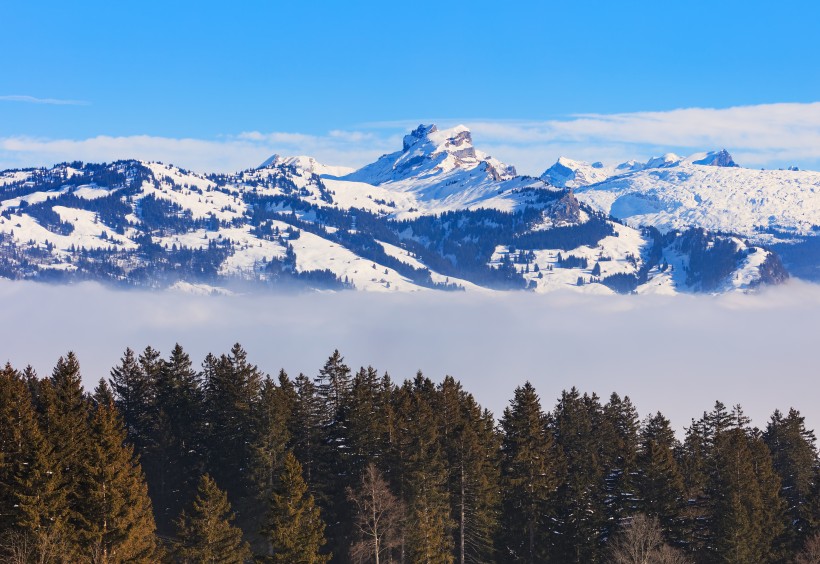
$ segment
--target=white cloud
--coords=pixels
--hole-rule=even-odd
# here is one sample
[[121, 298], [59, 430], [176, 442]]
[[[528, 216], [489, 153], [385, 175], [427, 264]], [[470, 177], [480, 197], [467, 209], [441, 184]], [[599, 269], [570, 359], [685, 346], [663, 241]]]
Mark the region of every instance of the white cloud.
[[17, 102], [51, 105], [89, 105], [89, 102], [77, 100], [71, 100], [48, 98], [39, 98], [27, 95], [0, 95], [0, 101]]
[[400, 149], [403, 135], [420, 123], [437, 122], [441, 128], [464, 123], [472, 129], [476, 146], [528, 174], [538, 175], [562, 155], [592, 161], [599, 160], [612, 164], [630, 159], [643, 160], [671, 151], [683, 154], [722, 148], [728, 149], [742, 165], [753, 167], [780, 167], [795, 164], [803, 168], [817, 168], [820, 164], [820, 102], [755, 105], [721, 109], [691, 108], [666, 111], [611, 114], [587, 114], [542, 121], [512, 121], [477, 119], [428, 119], [362, 124], [351, 130], [333, 130], [321, 135], [293, 132], [247, 132], [210, 139], [183, 139], [149, 136], [110, 137], [102, 136], [80, 140], [19, 137], [0, 138], [0, 168], [47, 165], [66, 160], [96, 161], [129, 158], [164, 161], [197, 170], [229, 172], [255, 166], [274, 153], [285, 155], [310, 155], [329, 165], [361, 166], [383, 154]]
[[275, 133], [246, 132], [213, 140], [188, 138], [181, 139], [143, 135], [118, 137], [102, 136], [79, 140], [65, 139], [47, 139], [28, 137], [14, 137], [0, 138], [0, 168], [20, 168], [34, 166], [48, 166], [58, 162], [78, 160], [93, 162], [134, 159], [172, 163], [192, 170], [212, 172], [232, 172], [256, 166], [275, 153], [286, 155], [310, 155], [327, 164], [363, 165], [382, 154], [391, 138], [376, 138], [369, 134], [330, 134], [326, 136], [315, 136], [296, 133]]
[[545, 408], [551, 408], [562, 390], [574, 386], [606, 398], [613, 391], [630, 396], [643, 416], [660, 409], [679, 430], [719, 400], [728, 405], [740, 403], [757, 426], [763, 426], [774, 409], [799, 408], [812, 428], [820, 427], [820, 408], [814, 399], [820, 392], [820, 383], [816, 378], [815, 321], [820, 315], [820, 286], [794, 282], [753, 295], [655, 297], [651, 296], [592, 296], [576, 294], [450, 294], [381, 295], [358, 293], [279, 295], [268, 292], [246, 296], [202, 297], [166, 292], [112, 291], [93, 284], [54, 286], [24, 282], [0, 281], [0, 300], [4, 305], [0, 364], [9, 360], [18, 368], [30, 363], [43, 375], [48, 375], [58, 357], [73, 349], [82, 363], [85, 386], [90, 388], [111, 369], [127, 346], [140, 350], [149, 344], [167, 354], [178, 341], [198, 365], [208, 352], [225, 353], [237, 340], [247, 348], [250, 360], [272, 375], [282, 367], [292, 374], [315, 375], [329, 354], [337, 347], [353, 367], [371, 364], [399, 381], [412, 377], [418, 369], [438, 382], [447, 373], [461, 380], [483, 405], [500, 415], [517, 386], [529, 380], [536, 386]]

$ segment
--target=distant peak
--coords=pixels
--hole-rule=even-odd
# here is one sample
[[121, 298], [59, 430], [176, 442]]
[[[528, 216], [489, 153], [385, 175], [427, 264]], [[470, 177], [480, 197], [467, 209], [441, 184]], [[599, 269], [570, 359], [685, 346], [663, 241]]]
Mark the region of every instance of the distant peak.
[[697, 159], [692, 158], [692, 164], [723, 167], [740, 167], [733, 159], [730, 153], [726, 149], [722, 149], [719, 151], [715, 151], [707, 153], [702, 156], [697, 154]]
[[413, 177], [436, 175], [456, 171], [468, 171], [479, 170], [485, 172], [493, 181], [509, 180], [517, 175], [514, 167], [505, 164], [474, 148], [470, 130], [464, 124], [446, 129], [440, 129], [434, 124], [421, 124], [403, 138], [402, 151], [384, 155], [377, 161], [360, 169], [347, 178], [375, 184], [384, 182], [402, 180]]
[[318, 162], [315, 158], [308, 156], [300, 156], [284, 157], [278, 154], [274, 154], [260, 165], [257, 169], [286, 166], [294, 168], [304, 172], [321, 176], [342, 176], [348, 174], [354, 170], [350, 167], [336, 166], [331, 166]]
[[647, 168], [665, 168], [678, 165], [683, 159], [676, 154], [669, 152], [660, 157], [655, 157], [648, 160], [645, 166]]

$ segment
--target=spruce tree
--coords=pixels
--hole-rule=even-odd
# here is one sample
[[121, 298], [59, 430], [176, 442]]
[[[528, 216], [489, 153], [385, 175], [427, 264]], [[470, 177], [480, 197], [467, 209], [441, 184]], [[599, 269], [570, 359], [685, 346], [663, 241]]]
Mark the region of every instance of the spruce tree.
[[322, 399], [324, 411], [324, 419], [329, 422], [336, 417], [345, 400], [346, 395], [350, 392], [351, 378], [351, 370], [345, 363], [337, 348], [328, 359], [315, 380], [318, 396]]
[[280, 386], [276, 386], [272, 379], [266, 377], [263, 383], [257, 410], [253, 434], [249, 447], [250, 457], [247, 473], [249, 478], [249, 495], [246, 501], [240, 524], [253, 544], [257, 544], [258, 523], [264, 519], [269, 499], [283, 468], [285, 454], [290, 442], [288, 426], [291, 417], [293, 398], [287, 388], [293, 387], [283, 370], [279, 376]]
[[478, 405], [471, 394], [464, 391], [459, 383], [448, 375], [438, 388], [438, 402], [443, 450], [447, 459], [449, 496], [451, 500], [451, 518], [455, 524], [456, 559], [461, 564], [468, 562], [485, 562], [495, 560], [495, 536], [499, 528], [500, 512], [500, 437], [491, 414]]
[[606, 468], [605, 487], [607, 518], [608, 524], [605, 534], [608, 538], [620, 527], [620, 523], [636, 512], [638, 504], [638, 494], [635, 482], [639, 444], [639, 421], [637, 411], [628, 396], [623, 398], [613, 392], [603, 410], [605, 425], [601, 432], [605, 431], [610, 435], [604, 438], [603, 447]]
[[606, 460], [604, 443], [611, 434], [606, 427], [602, 407], [597, 396], [582, 395], [573, 387], [569, 392], [564, 391], [553, 412], [552, 423], [556, 440], [562, 451], [566, 461], [566, 479], [558, 489], [558, 504], [560, 509], [556, 522], [557, 533], [554, 556], [557, 562], [588, 563], [598, 562], [602, 559], [606, 528], [606, 494], [605, 490]]
[[[3, 467], [0, 485], [0, 500], [3, 504], [0, 531], [10, 544], [2, 547], [10, 561], [15, 554], [8, 552], [13, 550], [26, 561], [55, 561], [62, 555], [70, 556], [74, 550], [69, 519], [71, 515], [68, 497], [62, 474], [63, 466], [57, 460], [54, 447], [42, 433], [27, 385], [9, 365], [0, 374], [0, 431]], [[25, 550], [21, 554], [21, 545]]]
[[353, 378], [349, 396], [346, 402], [346, 411], [348, 444], [347, 467], [352, 476], [360, 476], [370, 462], [384, 458], [389, 447], [390, 433], [390, 423], [392, 419], [392, 409], [389, 394], [384, 394], [383, 382], [374, 368], [368, 367], [359, 370]]
[[49, 380], [42, 384], [42, 398], [45, 409], [45, 435], [52, 447], [55, 459], [60, 465], [59, 473], [62, 479], [62, 488], [65, 490], [69, 506], [70, 522], [69, 533], [64, 539], [65, 549], [68, 554], [73, 554], [80, 549], [77, 533], [80, 527], [79, 507], [82, 501], [81, 487], [84, 458], [88, 445], [89, 430], [88, 419], [88, 406], [83, 389], [79, 363], [73, 352], [69, 352], [66, 357], [60, 357]]
[[748, 428], [748, 420], [737, 406], [734, 411], [730, 426], [718, 432], [714, 441], [713, 473], [710, 477], [708, 488], [712, 504], [711, 527], [713, 541], [708, 548], [715, 558], [728, 562], [771, 562], [775, 555], [775, 540], [783, 529], [782, 511], [783, 503], [779, 496], [780, 482], [772, 467], [770, 454], [762, 439], [752, 430]]
[[183, 511], [177, 522], [177, 535], [179, 543], [176, 554], [180, 561], [189, 564], [240, 564], [252, 558], [249, 544], [243, 540], [241, 530], [232, 524], [234, 517], [226, 493], [219, 488], [216, 483], [209, 475], [205, 474], [200, 479], [197, 494], [188, 512]]
[[645, 420], [640, 432], [640, 450], [638, 455], [636, 481], [639, 500], [638, 507], [640, 512], [648, 517], [657, 519], [666, 540], [674, 545], [683, 545], [682, 514], [685, 505], [683, 477], [674, 454], [677, 447], [675, 435], [668, 420], [659, 412]]
[[323, 456], [326, 445], [324, 439], [325, 435], [322, 414], [322, 405], [317, 393], [316, 387], [312, 380], [303, 374], [299, 374], [294, 381], [295, 396], [293, 406], [293, 413], [289, 423], [289, 431], [292, 438], [293, 452], [303, 467], [306, 479], [311, 488], [311, 492], [318, 497], [323, 497], [323, 491], [313, 486], [327, 471], [324, 466], [325, 460]]
[[551, 528], [550, 522], [556, 517], [554, 503], [557, 490], [564, 477], [564, 465], [561, 453], [548, 426], [548, 419], [542, 410], [539, 398], [533, 386], [528, 382], [515, 390], [513, 399], [505, 410], [501, 423], [503, 438], [501, 447], [502, 459], [502, 489], [503, 493], [501, 531], [501, 555], [503, 560], [532, 563], [546, 561], [550, 558]]
[[251, 441], [257, 421], [256, 411], [262, 386], [262, 375], [258, 368], [247, 361], [247, 354], [237, 342], [228, 354], [216, 359], [209, 357], [204, 364], [205, 390], [205, 401], [209, 431], [207, 439], [208, 450], [211, 454], [209, 468], [214, 477], [222, 486], [235, 503], [248, 495], [251, 479], [245, 472], [251, 465]]
[[308, 493], [308, 489], [302, 476], [302, 468], [294, 455], [289, 451], [284, 458], [284, 466], [277, 489], [271, 494], [269, 514], [262, 532], [270, 543], [272, 554], [264, 557], [262, 561], [280, 564], [322, 564], [330, 560], [330, 555], [320, 553], [325, 543], [324, 533], [325, 525], [321, 518], [319, 510], [315, 505], [313, 496]]
[[115, 398], [115, 404], [122, 418], [127, 434], [128, 439], [134, 446], [138, 454], [143, 453], [148, 445], [154, 420], [154, 400], [153, 396], [155, 383], [150, 378], [154, 375], [146, 372], [144, 366], [151, 363], [146, 359], [144, 364], [138, 361], [133, 350], [128, 347], [120, 360], [119, 365], [111, 369], [110, 376], [110, 382]]
[[91, 561], [108, 563], [125, 562], [155, 562], [157, 555], [154, 520], [151, 503], [142, 471], [134, 455], [132, 446], [125, 443], [126, 434], [115, 407], [110, 389], [103, 379], [94, 394], [96, 405], [91, 419], [89, 440], [83, 458], [82, 479], [79, 487], [82, 494], [79, 510], [80, 517], [78, 531], [84, 552]]
[[20, 393], [20, 385], [23, 381], [20, 375], [8, 362], [0, 372], [0, 536], [9, 529], [14, 520], [12, 508], [13, 504], [12, 475], [15, 459], [19, 456], [22, 444], [15, 412], [13, 398]]
[[781, 481], [781, 493], [786, 502], [788, 520], [789, 524], [781, 541], [781, 550], [787, 553], [794, 553], [802, 547], [813, 530], [820, 524], [817, 520], [820, 515], [815, 515], [813, 505], [813, 495], [818, 479], [818, 470], [819, 464], [814, 432], [806, 429], [804, 417], [797, 410], [791, 409], [785, 417], [780, 411], [774, 411], [762, 437], [771, 452], [773, 466]]
[[155, 404], [156, 412], [155, 426], [152, 434], [150, 452], [150, 467], [157, 472], [149, 475], [149, 488], [154, 496], [157, 507], [157, 518], [160, 531], [171, 532], [174, 518], [193, 497], [204, 465], [205, 454], [203, 443], [203, 403], [198, 374], [193, 368], [189, 355], [177, 344], [172, 351], [168, 360], [159, 365], [156, 360], [151, 360], [151, 369], [159, 368], [156, 380]]
[[409, 559], [415, 562], [448, 563], [453, 561], [454, 553], [452, 533], [453, 523], [450, 517], [450, 500], [447, 485], [446, 461], [441, 450], [438, 415], [435, 410], [436, 400], [436, 386], [419, 372], [412, 382], [406, 381], [398, 393], [396, 441], [403, 444], [402, 478], [404, 494], [408, 510], [406, 548]]

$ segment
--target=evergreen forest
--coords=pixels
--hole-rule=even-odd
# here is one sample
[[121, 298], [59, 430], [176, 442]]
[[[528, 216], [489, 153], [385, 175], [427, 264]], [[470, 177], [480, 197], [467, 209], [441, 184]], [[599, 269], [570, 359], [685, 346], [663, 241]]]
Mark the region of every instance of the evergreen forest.
[[0, 372], [0, 561], [14, 563], [208, 562], [333, 563], [763, 563], [820, 562], [820, 471], [815, 436], [797, 410], [774, 411], [763, 429], [753, 427], [740, 406], [728, 407], [718, 401], [677, 435], [672, 424], [660, 411], [642, 418], [629, 398], [613, 393], [606, 399], [571, 388], [546, 407], [529, 381], [517, 387], [499, 420], [452, 376], [436, 382], [421, 373], [401, 382], [371, 367], [351, 368], [336, 350], [316, 375], [266, 375], [237, 343], [227, 354], [208, 354], [198, 367], [179, 344], [166, 356], [149, 346], [139, 353], [129, 349], [93, 391], [84, 390], [79, 362], [72, 352], [59, 359], [49, 376], [7, 364]]

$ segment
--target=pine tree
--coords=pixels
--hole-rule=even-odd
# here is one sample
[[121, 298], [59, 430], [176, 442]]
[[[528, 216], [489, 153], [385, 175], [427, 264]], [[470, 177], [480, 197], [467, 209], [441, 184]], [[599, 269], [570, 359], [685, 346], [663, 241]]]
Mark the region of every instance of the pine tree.
[[500, 512], [500, 438], [491, 414], [478, 405], [471, 394], [464, 391], [459, 383], [447, 375], [438, 390], [438, 408], [441, 424], [442, 447], [447, 459], [449, 496], [451, 500], [451, 518], [456, 525], [455, 534], [457, 561], [461, 564], [468, 562], [485, 562], [495, 560], [495, 536], [499, 528]]
[[232, 524], [234, 517], [226, 493], [218, 488], [216, 482], [206, 473], [200, 479], [197, 494], [188, 512], [183, 511], [177, 522], [177, 534], [179, 542], [176, 555], [183, 563], [198, 564], [240, 564], [249, 560], [251, 556], [250, 546], [243, 540], [241, 530]]
[[604, 535], [609, 536], [619, 529], [620, 523], [636, 512], [638, 503], [638, 494], [635, 482], [639, 443], [639, 423], [637, 411], [629, 397], [620, 398], [617, 393], [612, 393], [609, 401], [603, 408], [604, 420], [606, 424], [602, 430], [609, 434], [603, 441], [603, 450], [606, 468], [605, 489], [608, 527]]
[[0, 535], [4, 534], [14, 522], [13, 503], [12, 475], [16, 459], [20, 454], [22, 440], [17, 422], [13, 398], [20, 394], [21, 376], [8, 362], [0, 372]]
[[287, 447], [291, 439], [288, 426], [293, 408], [293, 399], [283, 387], [291, 384], [283, 370], [278, 377], [281, 384], [278, 388], [271, 378], [266, 377], [262, 385], [254, 429], [254, 438], [250, 446], [251, 458], [250, 474], [255, 488], [263, 499], [267, 499], [281, 471]]
[[147, 372], [144, 367], [151, 364], [148, 358], [152, 354], [152, 349], [146, 353], [144, 364], [138, 361], [133, 350], [128, 347], [120, 360], [120, 365], [113, 368], [110, 373], [110, 382], [115, 398], [115, 404], [122, 418], [127, 434], [128, 440], [135, 446], [135, 451], [139, 454], [143, 453], [148, 446], [154, 419], [154, 400], [153, 396], [155, 383], [150, 378], [155, 375]]
[[348, 445], [347, 466], [352, 476], [360, 476], [370, 462], [383, 458], [389, 449], [390, 424], [392, 417], [392, 408], [388, 394], [383, 394], [383, 383], [375, 368], [367, 367], [358, 371], [352, 381], [349, 397], [346, 403], [346, 410]]
[[396, 440], [403, 445], [402, 489], [408, 510], [406, 542], [407, 555], [412, 562], [441, 563], [452, 563], [454, 550], [452, 535], [453, 524], [450, 518], [450, 504], [444, 455], [441, 451], [441, 439], [439, 435], [439, 423], [434, 409], [436, 402], [436, 390], [433, 382], [419, 373], [412, 382], [406, 381], [397, 394]]
[[89, 441], [83, 459], [79, 528], [78, 532], [85, 552], [90, 561], [102, 563], [137, 562], [155, 562], [157, 555], [157, 545], [154, 533], [155, 527], [151, 503], [142, 471], [134, 456], [132, 446], [125, 444], [126, 434], [113, 403], [113, 395], [103, 379], [94, 394], [96, 405], [91, 421]]
[[45, 408], [45, 435], [52, 447], [55, 459], [60, 465], [59, 473], [62, 479], [62, 487], [66, 492], [69, 508], [70, 533], [64, 539], [66, 554], [72, 554], [79, 549], [79, 539], [76, 534], [80, 526], [79, 508], [82, 502], [81, 495], [82, 472], [89, 434], [88, 417], [88, 403], [85, 398], [79, 364], [74, 353], [69, 352], [66, 357], [60, 357], [52, 373], [51, 378], [42, 384], [42, 398]]
[[303, 467], [306, 480], [315, 496], [322, 497], [322, 492], [313, 485], [327, 472], [322, 466], [324, 462], [323, 453], [325, 446], [321, 402], [317, 394], [316, 387], [311, 379], [303, 374], [299, 374], [294, 381], [295, 394], [293, 408], [293, 413], [289, 423], [289, 431], [292, 438], [293, 452]]
[[677, 447], [675, 435], [668, 420], [659, 412], [645, 420], [640, 433], [641, 444], [637, 462], [637, 474], [636, 478], [639, 501], [638, 506], [640, 512], [650, 518], [658, 519], [663, 534], [668, 542], [677, 545], [683, 544], [683, 532], [681, 526], [682, 512], [685, 504], [684, 491], [684, 481], [674, 454]]
[[564, 477], [564, 468], [562, 456], [548, 427], [548, 419], [542, 410], [539, 398], [533, 386], [528, 382], [515, 390], [514, 396], [501, 421], [503, 436], [501, 448], [502, 458], [502, 490], [504, 494], [502, 505], [502, 559], [511, 561], [532, 563], [546, 561], [550, 558], [551, 528], [549, 522], [556, 517], [553, 503], [557, 490]]
[[763, 435], [763, 439], [771, 451], [773, 466], [781, 481], [781, 493], [786, 503], [789, 524], [781, 541], [780, 549], [786, 553], [794, 553], [802, 547], [810, 534], [818, 525], [812, 502], [815, 485], [818, 481], [818, 469], [820, 465], [814, 432], [806, 429], [804, 419], [797, 410], [791, 409], [786, 417], [779, 411], [774, 412]]
[[605, 480], [607, 473], [605, 465], [606, 460], [604, 443], [611, 435], [606, 428], [603, 411], [597, 396], [582, 395], [573, 387], [569, 392], [564, 391], [553, 412], [552, 423], [556, 439], [565, 457], [567, 472], [565, 481], [558, 489], [558, 504], [561, 510], [557, 516], [557, 531], [555, 557], [557, 562], [590, 563], [600, 562], [603, 554], [603, 542], [606, 529]]
[[42, 433], [33, 405], [29, 389], [18, 373], [7, 365], [0, 375], [0, 448], [3, 462], [0, 486], [0, 500], [3, 512], [0, 531], [4, 536], [0, 545], [0, 555], [20, 557], [24, 561], [55, 561], [61, 554], [68, 555], [73, 547], [67, 545], [70, 535], [69, 520], [71, 513], [62, 474], [62, 465], [58, 463], [53, 446]]
[[770, 455], [761, 438], [748, 428], [748, 420], [737, 406], [734, 411], [731, 426], [717, 433], [714, 443], [714, 472], [710, 478], [708, 489], [712, 503], [711, 531], [713, 535], [713, 543], [709, 548], [720, 561], [740, 563], [772, 561], [774, 554], [774, 541], [783, 529], [782, 512], [784, 503], [779, 499], [780, 482], [772, 467]]
[[328, 359], [315, 380], [318, 396], [323, 400], [324, 417], [327, 422], [331, 422], [337, 415], [345, 400], [346, 395], [350, 392], [351, 376], [351, 370], [345, 363], [337, 348]]
[[283, 468], [285, 454], [291, 439], [288, 427], [293, 409], [293, 393], [292, 384], [282, 370], [279, 376], [279, 387], [268, 376], [264, 380], [255, 416], [256, 420], [252, 439], [250, 443], [250, 463], [247, 473], [249, 480], [249, 494], [242, 512], [241, 526], [255, 547], [257, 543], [258, 523], [262, 521], [267, 510], [267, 504]]
[[322, 564], [330, 560], [330, 555], [320, 553], [325, 543], [324, 534], [325, 525], [303, 479], [301, 466], [293, 454], [289, 452], [285, 455], [284, 468], [279, 480], [279, 486], [271, 495], [269, 515], [263, 533], [270, 542], [273, 555], [265, 557], [262, 561], [280, 564]]
[[153, 471], [149, 475], [149, 487], [157, 507], [157, 524], [160, 531], [170, 533], [173, 526], [173, 519], [193, 497], [204, 465], [203, 426], [203, 403], [198, 374], [194, 371], [189, 355], [177, 343], [167, 361], [161, 363], [155, 358], [145, 358], [150, 364], [145, 371], [159, 369], [156, 379], [155, 406], [155, 424], [152, 434], [147, 466]]
[[223, 355], [218, 359], [206, 359], [204, 372], [205, 380], [207, 419], [210, 427], [207, 439], [208, 450], [212, 455], [209, 464], [210, 471], [235, 502], [248, 495], [251, 479], [244, 471], [250, 466], [252, 453], [249, 438], [253, 436], [256, 420], [256, 410], [262, 386], [262, 375], [258, 368], [247, 361], [247, 354], [238, 343], [233, 346], [229, 355]]

